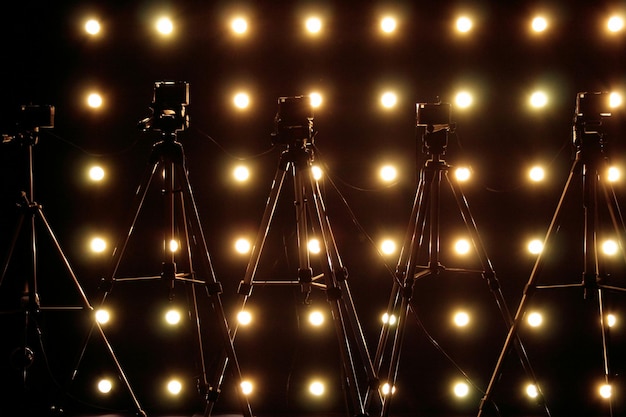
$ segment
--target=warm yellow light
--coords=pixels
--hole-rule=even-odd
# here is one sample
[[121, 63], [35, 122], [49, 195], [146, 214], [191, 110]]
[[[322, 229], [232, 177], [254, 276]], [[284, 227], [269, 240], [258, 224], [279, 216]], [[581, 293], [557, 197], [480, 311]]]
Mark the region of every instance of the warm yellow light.
[[309, 17], [305, 22], [305, 26], [308, 32], [312, 34], [316, 34], [320, 32], [322, 27], [322, 22], [320, 18], [316, 17]]
[[386, 92], [382, 94], [381, 99], [381, 105], [386, 108], [390, 108], [394, 107], [397, 103], [397, 96], [395, 93], [391, 92]]
[[385, 324], [393, 325], [396, 324], [397, 320], [396, 316], [394, 314], [384, 313], [381, 318], [382, 322]]
[[252, 316], [250, 312], [243, 310], [237, 314], [237, 319], [238, 323], [244, 326], [245, 326], [250, 324], [252, 320]]
[[614, 240], [610, 239], [606, 239], [602, 244], [602, 252], [606, 255], [610, 256], [614, 255], [618, 253], [619, 249], [618, 243]]
[[530, 169], [528, 174], [531, 181], [535, 182], [539, 182], [545, 179], [545, 171], [542, 167], [538, 166], [535, 166]]
[[101, 26], [98, 20], [94, 19], [91, 19], [87, 20], [84, 26], [85, 31], [89, 34], [92, 35], [96, 35], [100, 32], [101, 28]]
[[389, 383], [384, 383], [381, 388], [382, 394], [385, 395], [385, 396], [390, 394], [391, 392], [392, 396], [396, 391], [396, 387], [395, 386], [391, 387]]
[[382, 253], [386, 255], [390, 255], [396, 252], [396, 244], [393, 240], [389, 239], [386, 239], [381, 242], [380, 248]]
[[466, 33], [470, 31], [471, 30], [473, 25], [472, 21], [469, 17], [465, 16], [462, 16], [457, 19], [456, 23], [456, 27], [458, 31], [462, 33]]
[[243, 182], [249, 179], [250, 175], [250, 171], [247, 167], [242, 165], [239, 165], [234, 168], [233, 172], [233, 176], [235, 180], [239, 182]]
[[251, 381], [245, 380], [241, 382], [240, 386], [243, 394], [246, 395], [250, 395], [253, 391], [253, 385]]
[[250, 241], [244, 238], [240, 238], [235, 241], [235, 242], [234, 246], [236, 251], [237, 252], [241, 254], [246, 254], [250, 252], [251, 246]]
[[619, 168], [614, 166], [608, 168], [607, 176], [607, 180], [610, 182], [618, 182], [621, 176], [621, 172]]
[[453, 390], [455, 396], [460, 398], [465, 397], [469, 394], [469, 387], [467, 383], [463, 382], [459, 382], [454, 385]]
[[543, 249], [543, 242], [538, 239], [534, 239], [529, 242], [527, 246], [528, 250], [531, 254], [533, 254], [537, 255], [541, 253]]
[[538, 327], [542, 324], [543, 320], [543, 318], [541, 314], [537, 312], [533, 312], [528, 315], [527, 321], [528, 323], [531, 327]]
[[172, 20], [167, 17], [160, 17], [156, 22], [155, 27], [157, 31], [163, 35], [169, 35], [173, 32], [174, 26]]
[[533, 31], [536, 32], [542, 32], [546, 30], [548, 26], [548, 22], [546, 18], [542, 16], [538, 16], [534, 18], [533, 19], [531, 25]]
[[385, 16], [387, 17], [382, 18], [380, 24], [381, 29], [383, 32], [388, 34], [394, 32], [397, 27], [397, 23], [396, 19], [390, 16]]
[[95, 318], [97, 322], [101, 324], [105, 324], [109, 322], [110, 320], [110, 314], [107, 310], [103, 309], [98, 309], [95, 313]]
[[317, 326], [321, 326], [324, 322], [324, 316], [322, 312], [318, 311], [312, 311], [309, 315], [309, 320], [310, 324], [317, 327]]
[[105, 240], [99, 237], [93, 237], [90, 243], [90, 248], [92, 252], [97, 253], [101, 253], [105, 251], [107, 247], [107, 244]]
[[602, 384], [599, 388], [599, 393], [602, 398], [607, 399], [611, 398], [612, 396], [612, 386], [609, 384]]
[[111, 392], [113, 387], [113, 385], [110, 379], [106, 378], [105, 378], [98, 381], [97, 386], [98, 391], [103, 394], [107, 394]]
[[539, 394], [539, 392], [537, 386], [534, 384], [528, 384], [526, 387], [525, 391], [527, 396], [531, 398], [536, 398]]
[[460, 312], [455, 313], [453, 319], [454, 322], [456, 326], [460, 327], [464, 327], [468, 325], [470, 320], [470, 317], [468, 313], [463, 311], [458, 311]]
[[170, 252], [174, 252], [178, 251], [179, 247], [179, 243], [177, 240], [173, 239], [172, 238], [169, 242], [169, 248]]
[[536, 108], [542, 108], [546, 106], [548, 102], [548, 97], [545, 92], [539, 91], [535, 91], [537, 92], [532, 93], [530, 97], [530, 102], [531, 107]]
[[100, 181], [104, 179], [105, 173], [104, 169], [102, 167], [98, 166], [94, 166], [89, 169], [88, 173], [88, 177], [93, 181]]
[[92, 108], [99, 108], [101, 107], [103, 103], [103, 99], [101, 95], [97, 93], [90, 93], [87, 97], [87, 105]]
[[309, 95], [311, 104], [312, 107], [315, 108], [320, 107], [322, 103], [323, 99], [321, 94], [316, 92], [314, 92]]
[[611, 32], [615, 33], [621, 31], [624, 27], [624, 19], [620, 16], [612, 16], [608, 19], [607, 24], [607, 29]]
[[312, 172], [312, 175], [315, 180], [318, 181], [322, 178], [323, 174], [323, 172], [321, 168], [317, 165], [313, 165], [311, 168]]
[[247, 109], [250, 103], [250, 98], [248, 94], [243, 92], [240, 92], [235, 95], [233, 99], [234, 106], [240, 109]]
[[382, 167], [381, 168], [379, 174], [381, 179], [386, 182], [390, 182], [395, 180], [396, 179], [398, 174], [397, 170], [394, 166], [390, 165], [386, 165]]
[[182, 390], [182, 384], [179, 380], [175, 379], [173, 379], [167, 382], [167, 391], [172, 395], [179, 395]]
[[460, 239], [458, 240], [457, 240], [454, 246], [455, 251], [460, 255], [464, 255], [468, 253], [471, 249], [471, 245], [469, 241], [465, 239]]
[[463, 182], [469, 180], [471, 173], [470, 169], [466, 167], [458, 167], [455, 171], [455, 177], [458, 181]]
[[612, 327], [616, 326], [617, 322], [617, 316], [609, 313], [609, 314], [606, 315], [606, 323], [608, 327]]
[[309, 392], [313, 395], [318, 397], [323, 395], [325, 391], [325, 387], [322, 381], [314, 381], [310, 383], [309, 388]]
[[321, 245], [319, 240], [314, 238], [310, 239], [307, 246], [310, 253], [315, 254], [317, 254], [321, 252]]
[[246, 33], [248, 28], [248, 24], [245, 18], [241, 17], [236, 17], [238, 18], [234, 18], [231, 22], [231, 28], [234, 33], [238, 35], [241, 35]]
[[467, 108], [471, 106], [473, 102], [473, 99], [472, 94], [466, 91], [460, 91], [455, 97], [455, 101], [456, 105], [460, 108]]
[[181, 315], [179, 311], [175, 309], [171, 309], [166, 312], [164, 317], [166, 322], [170, 325], [175, 325], [179, 324], [181, 319]]
[[622, 105], [623, 99], [621, 94], [617, 92], [613, 92], [609, 94], [609, 107], [614, 108], [619, 107]]

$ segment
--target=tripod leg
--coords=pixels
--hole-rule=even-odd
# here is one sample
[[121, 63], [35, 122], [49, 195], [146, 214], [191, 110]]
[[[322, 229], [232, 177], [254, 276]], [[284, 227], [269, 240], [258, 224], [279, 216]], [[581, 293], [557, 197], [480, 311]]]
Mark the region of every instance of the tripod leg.
[[512, 345], [518, 337], [518, 331], [526, 311], [526, 309], [536, 288], [536, 283], [538, 275], [543, 265], [545, 254], [545, 249], [548, 248], [552, 238], [559, 224], [563, 204], [570, 188], [573, 177], [581, 162], [578, 154], [572, 167], [567, 181], [548, 229], [544, 242], [544, 250], [538, 256], [528, 281], [523, 291], [523, 295], [514, 318], [509, 330], [503, 347], [493, 372], [487, 388], [479, 406], [478, 417], [483, 415], [485, 405], [491, 401], [491, 397], [497, 381], [501, 375], [501, 371], [504, 361], [510, 350]]
[[[208, 280], [205, 287], [208, 295], [220, 329], [223, 342], [223, 347], [226, 352], [226, 357], [232, 361], [233, 373], [240, 384], [242, 380], [240, 366], [237, 358], [223, 306], [221, 295], [222, 290], [221, 285], [216, 279], [215, 273], [211, 262], [204, 233], [201, 226], [200, 219], [196, 204], [186, 170], [181, 168], [184, 182], [182, 190], [185, 199], [188, 204], [187, 207], [192, 210], [191, 215], [192, 229], [201, 252], [200, 257], [204, 264], [205, 269], [208, 273]], [[241, 389], [237, 389], [244, 417], [252, 417], [252, 412], [249, 404]], [[213, 404], [207, 400], [207, 406], [205, 410], [205, 416], [210, 415]], [[222, 379], [221, 376], [215, 382], [215, 387], [219, 392], [219, 387]], [[198, 335], [200, 339], [200, 329], [198, 326]], [[203, 351], [201, 352], [201, 356], [204, 363]], [[226, 360], [223, 366], [226, 367]]]
[[[347, 270], [343, 265], [341, 260], [336, 242], [330, 224], [318, 182], [313, 178], [310, 167], [306, 171], [309, 178], [310, 188], [312, 190], [316, 211], [326, 250], [330, 252], [330, 256], [336, 281], [341, 293], [345, 315], [348, 319], [354, 343], [355, 343], [361, 359], [361, 362], [364, 367], [368, 382], [368, 386], [377, 385], [377, 378], [360, 323], [357, 316], [356, 309], [347, 280], [348, 275]], [[362, 415], [366, 410], [364, 405], [360, 407]], [[360, 404], [365, 404], [365, 402], [359, 399]], [[357, 391], [359, 386], [354, 386]]]
[[143, 206], [144, 201], [150, 185], [158, 170], [162, 165], [161, 161], [156, 160], [145, 172], [143, 177], [135, 193], [133, 207], [131, 212], [132, 216], [127, 223], [129, 226], [125, 230], [127, 231], [121, 242], [113, 249], [112, 257], [111, 270], [107, 278], [102, 280], [100, 289], [104, 292], [100, 301], [100, 305], [104, 304], [107, 296], [111, 290], [121, 262], [131, 236], [135, 228], [136, 223]]
[[92, 326], [88, 334], [88, 337], [81, 351], [79, 362], [75, 367], [70, 381], [73, 381], [77, 374], [78, 369], [78, 365], [82, 359], [90, 336], [93, 330], [93, 326], [96, 326], [99, 335], [106, 346], [113, 361], [120, 377], [123, 381], [140, 416], [145, 416], [145, 414], [115, 354], [102, 328], [93, 315], [93, 309], [72, 268], [49, 224], [40, 206], [38, 206], [37, 213], [43, 224], [66, 268], [71, 277], [76, 289], [80, 295], [83, 303], [83, 310], [89, 313]]
[[[445, 174], [446, 179], [452, 191], [454, 197], [479, 258], [483, 271], [483, 275], [494, 298], [508, 330], [512, 325], [513, 319], [503, 295], [500, 284], [479, 233], [474, 219], [472, 215], [467, 201], [458, 183], [451, 180], [447, 170]], [[531, 365], [526, 351], [520, 338], [516, 336], [515, 341], [515, 345], [521, 364], [527, 374], [532, 380], [536, 387], [538, 386], [537, 378]], [[545, 399], [539, 389], [540, 401], [543, 405], [548, 415], [550, 415]]]
[[[411, 309], [411, 301], [415, 281], [418, 277], [415, 274], [419, 256], [419, 251], [425, 235], [425, 229], [428, 215], [432, 214], [431, 206], [433, 202], [431, 192], [434, 186], [435, 172], [428, 165], [422, 170], [410, 222], [411, 228], [407, 232], [397, 268], [398, 279], [402, 279], [400, 294], [400, 307], [398, 315], [387, 377], [387, 382], [389, 386], [389, 391], [383, 398], [381, 417], [389, 416], [393, 389], [395, 385], [399, 368], [400, 356], [406, 329], [406, 325]], [[424, 275], [431, 272], [426, 271]]]

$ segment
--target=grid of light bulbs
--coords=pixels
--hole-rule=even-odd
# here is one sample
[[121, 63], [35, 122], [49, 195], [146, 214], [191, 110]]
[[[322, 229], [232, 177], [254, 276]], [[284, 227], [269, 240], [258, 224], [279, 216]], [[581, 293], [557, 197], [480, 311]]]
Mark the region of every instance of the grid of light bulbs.
[[[382, 36], [395, 36], [401, 29], [402, 20], [392, 15], [381, 15], [378, 27]], [[252, 23], [244, 16], [233, 16], [228, 24], [233, 36], [244, 38], [250, 34]], [[529, 19], [529, 33], [535, 36], [548, 35], [551, 24], [550, 17], [537, 15]], [[550, 104], [550, 95], [546, 90], [528, 91], [526, 101], [530, 109], [542, 109]], [[164, 37], [174, 36], [177, 28], [174, 20], [166, 16], [159, 16], [154, 19], [154, 30]], [[476, 24], [472, 16], [462, 15], [454, 19], [452, 29], [462, 36], [470, 36]], [[247, 91], [233, 91], [231, 104], [234, 111], [247, 111], [253, 104], [253, 99]], [[319, 16], [308, 16], [303, 19], [303, 30], [312, 36], [320, 36], [324, 30], [325, 20]], [[471, 328], [472, 320], [471, 311], [457, 310], [451, 314], [453, 324], [460, 329]], [[399, 95], [393, 91], [380, 92], [379, 103], [381, 109], [391, 111], [398, 105]], [[458, 109], [470, 108], [476, 99], [470, 90], [459, 90], [454, 97], [454, 103]], [[381, 182], [394, 183], [400, 174], [398, 168], [392, 164], [384, 164], [378, 169]], [[605, 27], [607, 34], [616, 34], [624, 31], [624, 20], [621, 15], [606, 16]], [[379, 244], [379, 252], [385, 256], [394, 256], [398, 248], [398, 239], [393, 237], [382, 237]], [[239, 164], [231, 169], [234, 182], [241, 184], [248, 182], [253, 174], [248, 166]], [[107, 104], [104, 95], [96, 91], [88, 91], [86, 95], [86, 105], [96, 111]], [[98, 19], [89, 18], [84, 25], [85, 32], [94, 37], [103, 36], [106, 29]], [[233, 250], [242, 256], [248, 254], [251, 248], [250, 237], [234, 237]], [[472, 391], [468, 381], [453, 381], [450, 386], [453, 394], [459, 398], [465, 397]], [[107, 238], [93, 235], [90, 239], [90, 249], [96, 253], [105, 253], [109, 246]], [[545, 321], [541, 311], [529, 311], [526, 316], [526, 323], [530, 328], [539, 329]], [[538, 165], [528, 168], [528, 180], [538, 184], [546, 179], [546, 169]], [[179, 395], [185, 388], [180, 379], [173, 378], [164, 382], [165, 391], [172, 395]], [[452, 245], [454, 252], [461, 256], [467, 255], [473, 246], [467, 238], [461, 238]], [[106, 170], [100, 166], [89, 167], [88, 178], [96, 183], [106, 181]], [[616, 240], [607, 239], [600, 245], [604, 256], [614, 256], [620, 250]], [[471, 181], [472, 167], [461, 166], [455, 169], [454, 176], [458, 182]], [[543, 239], [535, 238], [526, 243], [528, 253], [539, 256], [543, 249]], [[324, 381], [317, 379], [310, 382], [309, 391], [312, 396], [321, 397], [325, 391]], [[97, 390], [105, 395], [114, 389], [114, 378], [105, 378], [97, 382]], [[169, 310], [164, 313], [165, 322], [171, 326], [179, 325], [182, 314], [176, 310]], [[254, 319], [250, 311], [242, 311], [236, 316], [240, 326], [252, 326]], [[323, 326], [325, 316], [319, 311], [311, 311], [309, 321], [312, 326]], [[105, 325], [113, 318], [108, 310], [98, 310], [94, 315], [100, 324]], [[613, 166], [605, 174], [608, 181], [615, 182], [620, 180], [621, 168]], [[397, 325], [397, 317], [385, 311], [381, 316], [383, 325], [392, 326]], [[323, 106], [323, 93], [315, 91], [309, 93], [314, 107]], [[610, 107], [622, 106], [622, 93], [613, 91], [610, 96]], [[612, 390], [610, 385], [602, 384], [597, 388], [601, 398], [611, 398]], [[529, 398], [538, 397], [538, 388], [531, 383], [522, 388]], [[248, 396], [254, 391], [253, 381], [246, 380], [241, 383], [241, 391]], [[603, 322], [604, 326], [613, 327], [619, 322], [614, 314], [607, 314]], [[320, 253], [320, 242], [313, 238], [309, 244], [310, 254]], [[382, 395], [394, 394], [397, 388], [383, 382], [381, 386]], [[319, 180], [323, 175], [322, 168], [313, 166], [314, 177]], [[166, 243], [173, 252], [180, 248], [175, 239]]]

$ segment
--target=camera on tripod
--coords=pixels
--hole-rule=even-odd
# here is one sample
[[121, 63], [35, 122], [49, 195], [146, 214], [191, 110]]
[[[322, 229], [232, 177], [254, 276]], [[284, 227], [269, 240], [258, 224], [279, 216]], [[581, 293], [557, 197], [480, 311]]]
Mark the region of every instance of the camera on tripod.
[[153, 100], [151, 106], [152, 112], [151, 116], [139, 122], [139, 127], [144, 130], [161, 131], [159, 132], [172, 133], [187, 129], [189, 125], [189, 118], [186, 109], [189, 103], [189, 83], [181, 81], [157, 81], [154, 86]]
[[313, 108], [310, 96], [293, 96], [291, 97], [279, 97], [278, 102], [278, 110], [274, 119], [274, 131], [272, 135], [272, 144], [288, 145], [295, 144], [300, 142], [305, 144], [313, 142]]
[[416, 127], [425, 129], [422, 135], [422, 140], [425, 154], [443, 154], [447, 146], [448, 136], [448, 132], [454, 128], [454, 124], [451, 121], [451, 104], [438, 102], [436, 103], [416, 103]]
[[605, 120], [611, 116], [610, 94], [602, 92], [581, 92], [577, 94], [573, 133], [573, 143], [577, 148], [586, 144], [595, 143], [601, 146], [606, 144], [605, 136], [606, 130], [606, 125]]
[[24, 141], [28, 141], [34, 144], [38, 141], [38, 133], [40, 129], [50, 129], [54, 128], [54, 123], [55, 107], [51, 105], [34, 105], [30, 104], [20, 106], [17, 116], [16, 126], [17, 132], [14, 134], [2, 134], [2, 143], [8, 143], [17, 142], [21, 144]]

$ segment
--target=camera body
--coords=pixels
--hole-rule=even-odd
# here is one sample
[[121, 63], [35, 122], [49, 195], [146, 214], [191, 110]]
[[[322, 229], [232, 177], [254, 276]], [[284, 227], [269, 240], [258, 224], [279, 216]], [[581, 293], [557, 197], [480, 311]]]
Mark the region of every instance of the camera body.
[[610, 94], [602, 92], [581, 92], [577, 94], [573, 131], [573, 142], [574, 146], [579, 147], [585, 145], [597, 144], [601, 147], [606, 144], [606, 120], [611, 117], [610, 104]]
[[186, 109], [189, 103], [189, 83], [182, 81], [157, 81], [154, 86], [153, 100], [150, 107], [152, 110], [152, 116], [144, 120], [140, 123], [144, 129], [171, 133], [187, 129], [189, 125], [189, 118]]
[[32, 131], [38, 128], [53, 128], [54, 126], [55, 107], [50, 105], [21, 105], [17, 123], [18, 127], [21, 131]]
[[278, 102], [278, 109], [274, 119], [274, 131], [272, 134], [272, 144], [290, 145], [300, 142], [311, 143], [313, 136], [313, 109], [310, 96], [293, 96], [291, 97], [279, 97]]
[[416, 103], [416, 126], [424, 129], [422, 136], [423, 151], [428, 154], [435, 154], [440, 155], [444, 154], [447, 147], [448, 139], [448, 133], [452, 126], [451, 117], [451, 104], [438, 102], [436, 103]]

